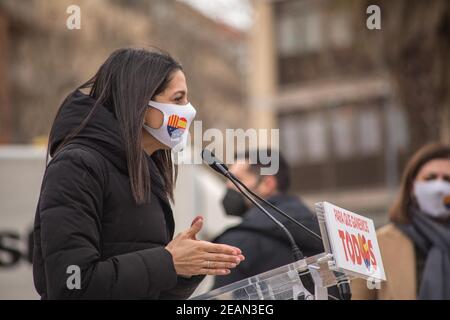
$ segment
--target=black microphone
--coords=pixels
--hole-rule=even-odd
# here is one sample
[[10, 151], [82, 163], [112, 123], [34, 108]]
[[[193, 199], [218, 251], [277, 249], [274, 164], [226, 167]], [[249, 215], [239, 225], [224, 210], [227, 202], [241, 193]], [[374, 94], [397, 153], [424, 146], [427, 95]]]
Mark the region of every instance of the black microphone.
[[[212, 152], [206, 149], [203, 149], [201, 155], [203, 160], [214, 170], [228, 178], [244, 196], [252, 202], [256, 206], [279, 227], [286, 235], [290, 243], [293, 255], [295, 260], [300, 260], [304, 258], [303, 254], [297, 245], [291, 233], [279, 220], [274, 217], [244, 190], [242, 188], [240, 184], [245, 185], [235, 177], [229, 172], [227, 167], [220, 161], [216, 158]], [[314, 282], [310, 273], [308, 269], [299, 273], [300, 278], [306, 290], [313, 294], [315, 293]]]
[[[223, 162], [216, 158], [214, 154], [209, 150], [203, 149], [201, 155], [204, 161], [214, 170], [228, 178], [238, 189], [238, 190], [267, 215], [278, 225], [278, 222], [288, 232], [284, 225], [272, 216], [243, 191], [236, 183], [240, 184], [246, 191], [263, 203], [267, 205], [304, 230], [311, 234], [314, 238], [322, 241], [321, 237], [313, 231], [283, 211], [266, 200], [257, 195], [229, 171], [227, 166]], [[344, 300], [351, 300], [351, 291], [348, 278], [345, 278], [338, 281], [337, 286], [340, 298]], [[303, 255], [294, 241], [295, 246], [293, 252], [299, 250], [301, 257], [297, 258], [298, 255], [295, 252], [294, 256], [297, 260], [303, 258]], [[307, 272], [310, 278], [305, 281], [312, 281], [308, 269]], [[329, 296], [336, 298], [330, 295]]]
[[261, 210], [265, 214], [286, 234], [291, 244], [295, 258], [299, 260], [304, 257], [302, 253], [298, 247], [292, 235], [286, 227], [251, 197], [247, 194], [237, 182], [234, 176], [232, 176], [227, 167], [220, 161], [216, 158], [212, 152], [204, 148], [202, 152], [202, 157], [205, 162], [212, 168], [216, 171], [228, 178], [238, 189], [241, 193], [245, 196]]
[[267, 205], [295, 224], [302, 229], [307, 232], [311, 235], [316, 239], [322, 242], [322, 237], [320, 236], [312, 230], [293, 218], [282, 210], [277, 207], [268, 201], [262, 198], [258, 195], [255, 193], [238, 179], [230, 172], [229, 173], [240, 185], [244, 187], [245, 190], [255, 197], [260, 201]]
[[322, 241], [322, 238], [316, 233], [312, 230], [293, 218], [285, 212], [274, 205], [268, 201], [262, 198], [254, 192], [249, 188], [230, 172], [228, 168], [223, 162], [216, 158], [214, 154], [209, 150], [203, 149], [201, 155], [204, 161], [212, 168], [219, 173], [223, 175], [231, 180], [234, 180], [238, 183], [249, 193], [260, 201], [267, 205], [292, 222], [302, 229], [310, 234], [316, 239]]
[[212, 169], [223, 175], [224, 175], [228, 178], [231, 178], [226, 174], [230, 174], [229, 171], [228, 167], [222, 162], [216, 158], [214, 154], [209, 150], [207, 149], [203, 149], [201, 153], [201, 156], [204, 162], [209, 165]]
[[[316, 233], [274, 205], [268, 201], [262, 198], [255, 193], [249, 188], [230, 172], [228, 171], [228, 167], [219, 160], [209, 151], [209, 153], [207, 153], [207, 157], [211, 159], [211, 167], [216, 171], [223, 174], [229, 178], [234, 180], [238, 183], [249, 193], [263, 203], [267, 205], [295, 224], [302, 229], [310, 234], [316, 239], [322, 242], [322, 238]], [[342, 300], [350, 300], [352, 295], [350, 285], [349, 278], [343, 278], [337, 282], [337, 287], [339, 295]], [[205, 151], [206, 149], [202, 150]]]

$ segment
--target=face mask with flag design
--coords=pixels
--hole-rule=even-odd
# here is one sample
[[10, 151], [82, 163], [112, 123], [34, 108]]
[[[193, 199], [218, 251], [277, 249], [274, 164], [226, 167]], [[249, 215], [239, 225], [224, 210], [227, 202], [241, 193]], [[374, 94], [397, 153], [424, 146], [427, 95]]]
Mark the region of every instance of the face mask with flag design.
[[161, 111], [164, 117], [163, 124], [158, 128], [153, 128], [144, 124], [144, 129], [159, 141], [167, 146], [175, 152], [183, 150], [187, 143], [189, 128], [196, 114], [196, 110], [190, 103], [183, 105], [161, 103], [153, 101], [149, 101], [148, 106], [153, 107]]

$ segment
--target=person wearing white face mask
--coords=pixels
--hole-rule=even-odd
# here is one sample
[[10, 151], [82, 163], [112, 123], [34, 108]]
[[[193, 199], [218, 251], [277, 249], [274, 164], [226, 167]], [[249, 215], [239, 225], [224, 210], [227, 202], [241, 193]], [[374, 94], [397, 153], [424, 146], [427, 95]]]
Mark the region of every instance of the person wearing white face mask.
[[[202, 217], [195, 218], [189, 228], [173, 238], [175, 225], [171, 207], [176, 179], [176, 168], [172, 161], [171, 152], [180, 151], [186, 144], [189, 127], [197, 112], [188, 101], [186, 78], [181, 65], [168, 54], [154, 50], [123, 48], [113, 52], [92, 78], [69, 94], [61, 105], [50, 132], [48, 153], [52, 158], [47, 165], [37, 206], [34, 229], [33, 272], [35, 287], [42, 299], [187, 299], [206, 275], [225, 276], [244, 259], [240, 249], [232, 246], [201, 241], [196, 238], [203, 225]], [[70, 267], [78, 267], [78, 286], [70, 286]]]
[[[416, 181], [414, 184], [414, 195], [418, 205], [422, 212], [438, 220], [443, 220], [444, 222], [450, 217], [450, 181], [444, 177], [441, 180], [437, 174], [434, 176], [426, 177], [424, 181]], [[442, 160], [443, 163], [446, 160]]]
[[162, 103], [150, 100], [148, 104], [148, 107], [157, 109], [162, 113], [163, 117], [161, 126], [154, 128], [144, 123], [143, 127], [149, 134], [172, 150], [173, 152], [177, 152], [183, 150], [187, 143], [188, 134], [190, 125], [196, 114], [195, 108], [189, 103], [180, 106], [180, 105], [168, 103]]
[[431, 300], [450, 299], [450, 146], [434, 143], [422, 147], [409, 161], [404, 172], [398, 197], [390, 211], [390, 217], [391, 223], [379, 229], [377, 233], [387, 280], [377, 289], [367, 285], [366, 281], [358, 280], [352, 281], [352, 289], [353, 299], [420, 299]]

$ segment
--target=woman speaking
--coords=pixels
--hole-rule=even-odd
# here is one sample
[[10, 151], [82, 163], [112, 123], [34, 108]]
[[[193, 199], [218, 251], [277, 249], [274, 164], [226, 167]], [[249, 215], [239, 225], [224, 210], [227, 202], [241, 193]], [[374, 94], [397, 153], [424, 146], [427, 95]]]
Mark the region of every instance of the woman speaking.
[[180, 150], [185, 145], [190, 124], [195, 116], [196, 111], [188, 101], [186, 80], [181, 65], [168, 55], [143, 49], [121, 49], [114, 52], [100, 68], [94, 77], [70, 94], [59, 108], [50, 133], [48, 152], [51, 157], [45, 172], [35, 218], [33, 271], [35, 287], [43, 299], [185, 299], [190, 295], [205, 275], [226, 275], [244, 258], [239, 248], [197, 240], [196, 235], [202, 227], [202, 217], [194, 219], [190, 228], [173, 239], [174, 223], [170, 203], [173, 199], [176, 171], [171, 159], [171, 150]]

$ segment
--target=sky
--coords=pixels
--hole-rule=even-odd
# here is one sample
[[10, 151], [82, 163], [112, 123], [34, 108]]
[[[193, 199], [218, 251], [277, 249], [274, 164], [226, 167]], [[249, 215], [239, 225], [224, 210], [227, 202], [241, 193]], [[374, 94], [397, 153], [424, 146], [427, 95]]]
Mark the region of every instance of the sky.
[[212, 18], [236, 28], [240, 30], [248, 30], [252, 23], [252, 10], [250, 0], [177, 0], [186, 3], [190, 5], [201, 12], [205, 15]]

